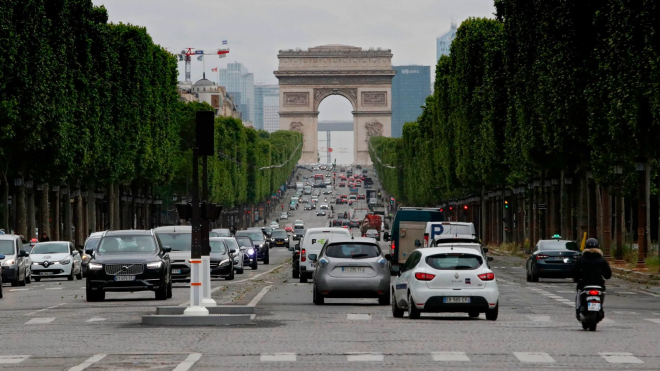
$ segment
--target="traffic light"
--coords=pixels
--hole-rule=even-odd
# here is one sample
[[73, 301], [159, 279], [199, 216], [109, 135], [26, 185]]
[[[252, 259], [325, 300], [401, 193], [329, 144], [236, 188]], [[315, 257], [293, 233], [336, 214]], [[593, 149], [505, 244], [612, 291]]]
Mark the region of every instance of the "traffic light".
[[393, 196], [392, 198], [391, 196], [390, 202], [393, 206], [395, 200]]
[[453, 210], [453, 206], [450, 206], [449, 209], [451, 212]]
[[505, 209], [508, 209], [509, 205], [509, 204], [508, 200], [504, 200], [504, 205]]
[[468, 206], [466, 205], [464, 205], [464, 210], [467, 210], [468, 208]]

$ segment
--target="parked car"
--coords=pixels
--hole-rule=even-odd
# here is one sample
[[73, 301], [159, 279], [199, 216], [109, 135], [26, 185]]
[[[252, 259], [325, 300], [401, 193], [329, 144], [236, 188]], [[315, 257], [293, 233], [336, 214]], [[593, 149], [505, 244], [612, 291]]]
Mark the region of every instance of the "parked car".
[[12, 286], [23, 286], [31, 280], [31, 269], [29, 257], [29, 254], [22, 250], [23, 245], [20, 236], [5, 234], [0, 236], [0, 254], [5, 257], [1, 259], [2, 273], [2, 282], [10, 282]]
[[471, 317], [478, 317], [480, 313], [485, 313], [488, 320], [496, 320], [498, 316], [498, 304], [499, 294], [498, 287], [494, 274], [487, 265], [487, 261], [479, 252], [469, 248], [451, 247], [432, 247], [415, 249], [408, 257], [391, 284], [392, 302], [392, 312], [394, 317], [403, 317], [403, 312], [407, 310], [411, 319], [419, 319], [422, 312], [465, 312]]
[[325, 298], [377, 298], [380, 305], [390, 305], [390, 299], [389, 287], [390, 283], [390, 275], [388, 263], [390, 256], [383, 254], [377, 242], [370, 238], [345, 238], [332, 238], [326, 241], [318, 254], [308, 254], [308, 259], [316, 263], [313, 275], [313, 303], [319, 305], [324, 304]]
[[32, 262], [32, 272], [33, 278], [37, 283], [43, 278], [61, 278], [65, 277], [71, 282], [74, 278], [83, 279], [82, 264], [82, 259], [78, 250], [76, 250], [71, 242], [65, 241], [52, 241], [50, 242], [41, 242], [36, 244], [32, 250], [30, 255]]
[[165, 300], [172, 297], [172, 287], [171, 270], [169, 254], [172, 248], [163, 246], [153, 231], [125, 230], [105, 232], [96, 251], [85, 251], [93, 256], [88, 265], [86, 292], [87, 301], [104, 301], [106, 292], [117, 292], [154, 291], [156, 300]]

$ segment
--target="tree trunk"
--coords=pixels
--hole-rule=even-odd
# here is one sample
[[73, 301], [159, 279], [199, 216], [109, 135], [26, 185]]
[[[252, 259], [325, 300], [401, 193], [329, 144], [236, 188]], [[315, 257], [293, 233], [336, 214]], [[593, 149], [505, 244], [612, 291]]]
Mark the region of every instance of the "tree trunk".
[[72, 211], [70, 195], [68, 193], [63, 195], [63, 199], [62, 200], [64, 209], [63, 212], [64, 223], [63, 232], [63, 237], [64, 241], [73, 241], [72, 230]]
[[61, 241], [61, 234], [60, 211], [60, 192], [59, 190], [55, 192], [54, 218], [52, 219], [53, 221], [54, 231], [51, 240], [56, 241]]
[[487, 219], [486, 210], [485, 189], [485, 186], [482, 186], [482, 190], [481, 194], [480, 203], [481, 207], [480, 208], [480, 232], [482, 241], [485, 243], [487, 242], [486, 237], [486, 223]]
[[96, 231], [96, 201], [95, 194], [92, 187], [88, 192], [87, 203], [87, 233], [91, 233]]
[[44, 183], [41, 193], [40, 202], [40, 210], [39, 214], [41, 219], [39, 229], [39, 235], [38, 239], [41, 240], [41, 237], [45, 232], [47, 236], [51, 237], [50, 218], [49, 195], [49, 183]]
[[602, 228], [603, 231], [602, 236], [602, 243], [604, 255], [606, 259], [611, 259], [612, 254], [611, 250], [612, 234], [611, 232], [612, 220], [611, 204], [612, 202], [609, 191], [607, 187], [602, 187], [602, 194], [601, 200]]
[[83, 222], [84, 218], [83, 203], [83, 199], [81, 195], [75, 198], [76, 214], [77, 214], [76, 223], [76, 240], [74, 246], [77, 248], [84, 244], [85, 236], [84, 224]]
[[17, 198], [17, 213], [16, 215], [17, 219], [15, 223], [16, 227], [15, 234], [21, 235], [26, 239], [28, 235], [27, 228], [27, 212], [26, 193], [26, 189], [24, 185], [18, 187]]
[[27, 233], [25, 237], [29, 241], [35, 237], [35, 230], [36, 226], [35, 219], [35, 192], [34, 188], [27, 190]]
[[113, 184], [109, 184], [107, 193], [108, 197], [108, 217], [109, 227], [108, 229], [112, 230], [119, 229], [116, 220], [118, 217], [118, 211], [115, 202], [116, 195], [115, 194], [115, 188]]

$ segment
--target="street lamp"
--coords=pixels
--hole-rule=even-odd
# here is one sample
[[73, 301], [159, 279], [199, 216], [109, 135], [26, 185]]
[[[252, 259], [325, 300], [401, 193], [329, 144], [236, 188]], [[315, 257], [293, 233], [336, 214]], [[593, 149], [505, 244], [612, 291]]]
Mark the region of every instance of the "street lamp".
[[641, 269], [646, 268], [645, 262], [647, 246], [647, 229], [646, 194], [646, 166], [645, 168], [646, 158], [638, 158], [636, 161], [636, 169], [639, 174], [638, 187], [638, 255], [637, 268]]
[[81, 192], [79, 188], [77, 187], [75, 188], [71, 191], [71, 196], [75, 198], [80, 196]]
[[176, 202], [177, 200], [178, 202], [178, 196], [175, 192], [172, 196], [172, 201]]
[[14, 179], [14, 186], [19, 187], [23, 185], [23, 178], [21, 173], [19, 172]]
[[63, 183], [60, 188], [60, 193], [63, 195], [68, 195], [69, 193], [68, 185], [65, 183]]
[[31, 189], [33, 188], [33, 179], [31, 175], [28, 175], [28, 176], [25, 181], [25, 184], [26, 188]]

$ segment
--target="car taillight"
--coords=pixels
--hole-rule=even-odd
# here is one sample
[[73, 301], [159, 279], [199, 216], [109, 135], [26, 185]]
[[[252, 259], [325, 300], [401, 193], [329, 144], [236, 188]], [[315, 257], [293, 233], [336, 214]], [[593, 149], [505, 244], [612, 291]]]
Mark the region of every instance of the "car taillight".
[[544, 259], [549, 257], [549, 255], [541, 254], [537, 254], [536, 256], [536, 260], [539, 260]]
[[424, 281], [429, 281], [435, 278], [435, 275], [431, 274], [418, 272], [419, 273], [415, 273], [415, 277], [417, 280]]
[[395, 243], [393, 242], [391, 246], [391, 249], [394, 250], [396, 249]]
[[597, 296], [601, 294], [599, 291], [595, 290], [591, 290], [587, 293], [591, 296]]
[[301, 261], [304, 262], [306, 261], [306, 250], [303, 248], [301, 251]]
[[428, 233], [424, 233], [424, 247], [428, 247], [429, 245], [429, 235]]
[[494, 280], [495, 276], [494, 277], [494, 273], [490, 272], [492, 273], [486, 273], [478, 275], [479, 278], [483, 281], [487, 281]]

